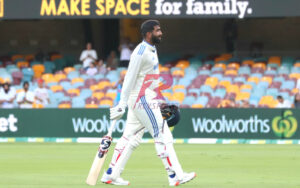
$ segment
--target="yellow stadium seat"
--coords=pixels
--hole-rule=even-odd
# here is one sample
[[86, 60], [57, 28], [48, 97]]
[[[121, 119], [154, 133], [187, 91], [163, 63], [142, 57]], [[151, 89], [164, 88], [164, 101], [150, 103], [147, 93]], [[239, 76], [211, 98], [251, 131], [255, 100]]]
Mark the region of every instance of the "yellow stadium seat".
[[29, 67], [29, 62], [25, 61], [19, 61], [17, 64], [17, 66], [18, 68]]
[[42, 79], [46, 82], [46, 80], [54, 78], [54, 75], [50, 73], [47, 73], [42, 75]]
[[273, 104], [271, 103], [273, 103], [277, 100], [274, 100], [273, 96], [264, 96], [260, 99], [259, 104], [262, 105], [266, 105], [270, 107], [272, 106], [269, 106]]
[[111, 100], [101, 100], [100, 103], [100, 105], [107, 105], [111, 107], [113, 106], [113, 101]]
[[41, 78], [42, 75], [45, 71], [45, 66], [41, 64], [36, 64], [32, 66], [32, 68], [34, 72], [34, 77], [37, 78]]
[[190, 107], [193, 108], [203, 108], [205, 107], [201, 104], [194, 104]]
[[174, 70], [172, 74], [173, 76], [184, 77], [184, 75], [185, 75], [183, 70], [176, 70], [175, 71]]
[[57, 80], [53, 77], [48, 79], [45, 81], [45, 84], [53, 83], [57, 83]]
[[273, 78], [271, 77], [265, 76], [261, 78], [261, 81], [264, 81], [269, 83], [269, 85], [271, 85]]
[[231, 102], [231, 101], [227, 99], [223, 99], [218, 105], [217, 108], [226, 108], [230, 106]]
[[113, 100], [116, 98], [117, 94], [116, 92], [107, 92], [105, 95], [105, 97], [108, 97], [112, 99]]
[[231, 85], [226, 88], [228, 94], [229, 93], [234, 93], [238, 94], [239, 92], [239, 86], [237, 85]]
[[41, 104], [39, 104], [33, 103], [33, 106], [31, 107], [39, 109], [43, 108], [45, 107]]
[[66, 103], [62, 103], [64, 104], [60, 104], [59, 103], [58, 108], [65, 108], [63, 109], [71, 108], [71, 105]]
[[105, 96], [106, 95], [102, 92], [94, 92], [92, 95], [92, 97], [94, 97], [98, 99], [99, 100]]
[[252, 60], [244, 60], [242, 63], [242, 65], [246, 65], [250, 66], [254, 65], [255, 62]]
[[251, 90], [252, 89], [252, 85], [249, 85], [245, 84], [241, 86], [240, 89], [240, 90], [245, 89], [250, 89]]
[[288, 76], [291, 78], [293, 78], [300, 79], [300, 73], [292, 73]]
[[101, 90], [98, 84], [94, 85], [91, 85], [90, 88], [93, 92], [97, 90]]
[[276, 108], [277, 104], [278, 106], [278, 102], [279, 101], [275, 100], [273, 101], [269, 104], [270, 109], [271, 108]]
[[294, 67], [300, 67], [300, 62], [298, 62], [294, 64]]
[[277, 64], [279, 67], [281, 64], [281, 57], [277, 56], [271, 56], [270, 58], [269, 56], [268, 64]]
[[3, 83], [11, 83], [13, 81], [9, 78], [4, 78], [3, 81]]
[[237, 94], [236, 99], [237, 101], [244, 100], [248, 100], [250, 97], [250, 93], [246, 92], [241, 92]]
[[168, 92], [164, 92], [162, 93], [163, 97], [168, 98], [166, 99], [170, 100], [172, 96], [172, 94]]
[[172, 96], [170, 100], [173, 101], [177, 101], [181, 103], [182, 103], [183, 99], [184, 101], [185, 94], [182, 92], [175, 92]]
[[75, 93], [78, 97], [80, 94], [80, 90], [76, 88], [72, 88], [74, 89], [69, 89], [67, 92], [71, 94]]
[[113, 85], [108, 81], [103, 81], [98, 84], [99, 88], [99, 89], [103, 89], [107, 87], [111, 87]]
[[50, 57], [51, 61], [55, 61], [57, 59], [62, 59], [63, 57], [63, 56], [59, 54], [55, 54]]
[[190, 63], [189, 61], [185, 60], [181, 60], [177, 62], [176, 67], [178, 67], [182, 69], [184, 69], [188, 67], [189, 67]]
[[54, 92], [62, 91], [63, 89], [64, 88], [60, 85], [53, 85], [53, 87], [52, 85], [50, 89]]
[[226, 68], [226, 64], [222, 63], [217, 63], [213, 66], [215, 67], [222, 68], [224, 71]]
[[256, 68], [261, 68], [265, 70], [266, 70], [266, 64], [262, 63], [258, 63], [260, 62], [256, 63], [251, 67]]
[[98, 108], [98, 105], [96, 104], [87, 104], [86, 103], [85, 108], [90, 108], [88, 109], [94, 108]]
[[298, 88], [294, 88], [292, 91], [293, 94], [295, 94], [299, 93], [299, 89]]
[[29, 62], [35, 59], [35, 56], [33, 54], [29, 54], [25, 56], [25, 60]]
[[257, 77], [249, 77], [247, 81], [250, 82], [255, 82], [257, 85], [260, 80], [258, 77]]
[[234, 56], [230, 53], [223, 53], [223, 55], [222, 53], [220, 57], [223, 57], [227, 59], [228, 60]]
[[84, 79], [79, 77], [80, 78], [73, 78], [71, 82], [72, 84], [79, 83], [83, 83], [84, 81]]
[[16, 61], [18, 59], [24, 59], [24, 56], [20, 54], [15, 54], [17, 55], [14, 55], [11, 57], [12, 61]]
[[218, 56], [220, 57], [216, 57], [214, 60], [216, 64], [217, 63], [224, 61], [227, 61], [229, 59], [226, 57]]
[[233, 75], [237, 76], [238, 74], [237, 70], [226, 70], [225, 73], [225, 75]]
[[73, 67], [66, 67], [65, 69], [64, 67], [64, 72], [67, 74], [70, 72], [77, 70]]
[[185, 89], [185, 86], [183, 85], [174, 85], [173, 88], [173, 92], [176, 92], [176, 90], [181, 89]]
[[240, 66], [238, 63], [231, 63], [227, 65], [227, 68], [233, 68], [237, 70], [241, 67]]
[[218, 85], [223, 86], [226, 88], [228, 88], [231, 84], [231, 82], [227, 80], [223, 80], [221, 81], [220, 81]]
[[126, 75], [127, 71], [128, 70], [122, 70], [120, 73], [121, 76]]
[[62, 80], [67, 78], [65, 74], [55, 74], [54, 77], [56, 80], [58, 82]]
[[162, 72], [169, 72], [169, 68], [168, 67], [160, 66], [159, 71]]
[[218, 82], [218, 78], [214, 77], [210, 77], [206, 79], [205, 84], [206, 85], [208, 85], [212, 87], [213, 88], [215, 88], [217, 86]]

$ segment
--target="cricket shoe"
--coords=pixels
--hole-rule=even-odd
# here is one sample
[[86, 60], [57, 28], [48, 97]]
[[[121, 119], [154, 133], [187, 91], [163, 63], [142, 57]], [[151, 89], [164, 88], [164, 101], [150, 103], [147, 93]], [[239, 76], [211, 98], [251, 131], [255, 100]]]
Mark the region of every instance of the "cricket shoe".
[[105, 172], [102, 177], [101, 179], [101, 183], [102, 182], [106, 184], [117, 185], [123, 186], [127, 186], [131, 184], [129, 183], [131, 182], [124, 180], [120, 177], [115, 180], [113, 180], [110, 176], [110, 175]]
[[183, 174], [183, 178], [182, 180], [178, 180], [178, 179], [175, 174], [168, 177], [169, 181], [169, 185], [172, 186], [178, 186], [178, 185], [186, 183], [190, 181], [196, 177], [196, 173], [194, 172], [190, 172], [192, 173], [185, 173]]
[[181, 183], [180, 182], [176, 176], [176, 174], [172, 174], [174, 175], [170, 175], [168, 178], [170, 187], [171, 186], [177, 186]]

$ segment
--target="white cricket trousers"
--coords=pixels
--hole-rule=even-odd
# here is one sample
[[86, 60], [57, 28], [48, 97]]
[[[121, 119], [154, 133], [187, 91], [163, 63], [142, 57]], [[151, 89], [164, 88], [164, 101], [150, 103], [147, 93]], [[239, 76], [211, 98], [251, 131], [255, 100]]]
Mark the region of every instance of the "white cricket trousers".
[[141, 97], [139, 101], [136, 104], [136, 97], [130, 96], [128, 103], [128, 110], [126, 126], [123, 135], [116, 145], [114, 154], [111, 162], [110, 167], [113, 168], [112, 173], [112, 177], [115, 178], [119, 177], [124, 167], [132, 152], [139, 144], [143, 136], [145, 128], [147, 129], [153, 138], [155, 142], [155, 146], [157, 153], [157, 155], [161, 158], [166, 170], [167, 170], [168, 175], [176, 174], [177, 178], [181, 179], [183, 175], [183, 172], [180, 164], [177, 158], [175, 151], [173, 147], [173, 137], [171, 132], [168, 127], [167, 122], [163, 120], [159, 106], [159, 101], [146, 96]]

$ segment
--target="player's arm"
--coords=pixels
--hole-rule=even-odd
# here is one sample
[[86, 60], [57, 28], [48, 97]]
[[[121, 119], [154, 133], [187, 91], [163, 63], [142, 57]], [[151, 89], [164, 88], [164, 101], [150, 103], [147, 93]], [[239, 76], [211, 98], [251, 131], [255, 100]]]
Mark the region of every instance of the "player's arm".
[[140, 55], [133, 55], [131, 59], [129, 65], [128, 70], [125, 76], [122, 88], [120, 99], [120, 104], [121, 102], [126, 105], [131, 91], [136, 83], [136, 81], [138, 74], [139, 74], [142, 61], [142, 56]]
[[129, 65], [128, 70], [124, 79], [123, 85], [121, 93], [120, 100], [119, 104], [115, 107], [110, 109], [110, 119], [114, 120], [115, 119], [120, 119], [125, 112], [125, 111], [130, 93], [136, 83], [136, 80], [139, 73], [142, 62], [142, 55], [139, 55], [133, 54], [131, 57]]

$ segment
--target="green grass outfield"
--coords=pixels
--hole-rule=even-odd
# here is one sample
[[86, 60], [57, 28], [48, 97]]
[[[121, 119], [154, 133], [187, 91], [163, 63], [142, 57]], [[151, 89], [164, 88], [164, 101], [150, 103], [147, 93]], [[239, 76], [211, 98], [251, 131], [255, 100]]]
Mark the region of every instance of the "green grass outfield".
[[[300, 145], [198, 145], [176, 144], [175, 147], [182, 165], [186, 171], [195, 171], [198, 175], [196, 179], [186, 184], [181, 187], [219, 188], [300, 188]], [[97, 148], [97, 144], [80, 144], [32, 143], [0, 143], [0, 188], [18, 188], [22, 187], [29, 188], [85, 188], [90, 187], [84, 183]], [[131, 181], [130, 188], [155, 188], [168, 187], [167, 177], [160, 159], [156, 155], [153, 144], [142, 144], [133, 154], [122, 177]], [[110, 185], [105, 185], [99, 182], [95, 187], [113, 187]], [[105, 166], [106, 168], [112, 154], [112, 151], [110, 151]]]

